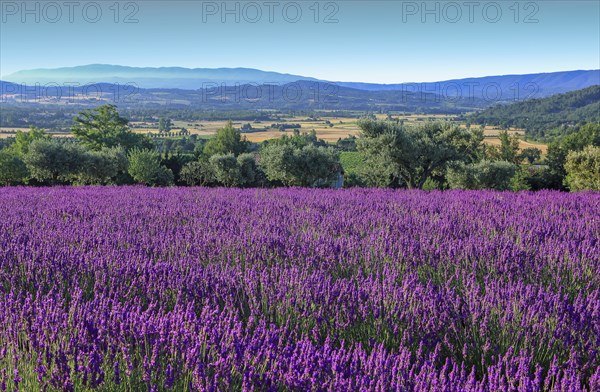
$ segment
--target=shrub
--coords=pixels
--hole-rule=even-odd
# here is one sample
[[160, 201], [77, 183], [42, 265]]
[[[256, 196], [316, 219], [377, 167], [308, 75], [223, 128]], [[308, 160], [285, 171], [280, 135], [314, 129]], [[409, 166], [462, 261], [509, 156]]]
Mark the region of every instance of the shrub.
[[188, 185], [193, 186], [200, 185], [205, 186], [210, 185], [215, 183], [215, 178], [214, 173], [210, 164], [208, 161], [196, 161], [185, 164], [180, 173], [180, 179]]
[[447, 179], [449, 187], [455, 189], [484, 189], [507, 190], [511, 189], [515, 185], [512, 180], [517, 171], [517, 166], [511, 163], [503, 161], [483, 161], [473, 164], [456, 163], [447, 171]]
[[219, 154], [211, 156], [209, 160], [211, 166], [213, 170], [216, 181], [225, 186], [230, 187], [235, 187], [241, 185], [242, 181], [242, 176], [238, 162], [234, 155], [231, 153], [229, 154]]
[[76, 183], [84, 185], [104, 185], [118, 183], [117, 178], [121, 176], [127, 171], [128, 165], [127, 156], [123, 148], [118, 147], [112, 148], [104, 148], [100, 151], [88, 151], [84, 156], [84, 163], [82, 172], [77, 176]]
[[18, 154], [8, 149], [0, 150], [0, 185], [12, 185], [23, 184], [26, 180], [29, 173], [25, 164], [18, 155]]
[[577, 152], [573, 151], [568, 154], [565, 165], [565, 169], [567, 174], [566, 178], [566, 182], [571, 191], [588, 190], [600, 190], [600, 147], [592, 146], [588, 146], [583, 151]]
[[29, 146], [28, 150], [23, 159], [33, 179], [52, 184], [72, 182], [78, 175], [84, 171], [87, 151], [80, 144], [54, 140], [56, 139], [39, 139], [33, 141]]
[[129, 154], [129, 173], [136, 182], [152, 186], [168, 186], [173, 184], [174, 176], [171, 170], [161, 165], [160, 154], [156, 151], [145, 149], [134, 149]]

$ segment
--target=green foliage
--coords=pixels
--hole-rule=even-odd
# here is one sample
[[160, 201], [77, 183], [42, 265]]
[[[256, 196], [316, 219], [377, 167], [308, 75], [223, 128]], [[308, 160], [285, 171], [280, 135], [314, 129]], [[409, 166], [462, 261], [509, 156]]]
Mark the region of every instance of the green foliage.
[[123, 148], [119, 147], [105, 148], [99, 151], [87, 151], [83, 156], [84, 160], [83, 165], [83, 170], [76, 176], [75, 183], [82, 185], [105, 185], [119, 183], [118, 178], [123, 176], [123, 174], [127, 172], [128, 166], [127, 156]]
[[362, 154], [356, 151], [344, 151], [339, 154], [340, 163], [344, 172], [344, 187], [367, 186], [377, 186], [378, 184], [377, 178], [374, 182], [368, 177], [369, 171], [366, 165], [366, 162]]
[[161, 117], [159, 120], [159, 132], [163, 133], [165, 132], [169, 132], [172, 126], [172, 124], [171, 120], [167, 118]]
[[529, 183], [529, 178], [526, 171], [523, 167], [516, 166], [516, 172], [510, 180], [510, 190], [515, 191], [531, 190], [531, 187]]
[[340, 138], [336, 143], [336, 147], [339, 151], [352, 152], [356, 152], [357, 150], [356, 142], [357, 140], [356, 136], [350, 136], [346, 138]]
[[282, 137], [265, 142], [265, 144], [288, 145], [298, 149], [311, 145], [316, 146], [326, 147], [327, 143], [322, 140], [317, 138], [316, 131], [312, 130], [309, 132], [300, 132], [296, 129], [295, 129], [292, 136], [287, 135], [283, 135]]
[[87, 151], [81, 145], [77, 143], [62, 142], [54, 139], [39, 139], [34, 141], [30, 144], [28, 152], [23, 158], [32, 178], [42, 182], [53, 184], [72, 182], [78, 175], [84, 171]]
[[216, 183], [215, 175], [212, 167], [210, 163], [204, 159], [200, 161], [195, 161], [188, 163], [181, 168], [180, 177], [181, 181], [182, 181], [188, 185], [193, 186], [200, 185], [205, 186], [212, 185]]
[[92, 110], [86, 110], [79, 113], [79, 116], [74, 118], [75, 125], [71, 129], [73, 135], [77, 137], [85, 147], [91, 150], [99, 151], [104, 147], [115, 147], [119, 146], [128, 151], [134, 148], [139, 148], [143, 149], [152, 147], [151, 141], [144, 135], [133, 133], [129, 128], [127, 119], [119, 115], [116, 106], [108, 104]]
[[242, 138], [240, 131], [234, 128], [231, 120], [226, 126], [217, 130], [216, 135], [209, 140], [204, 147], [203, 151], [208, 157], [219, 154], [232, 154], [236, 156], [247, 151], [249, 144], [245, 138]]
[[529, 164], [533, 164], [534, 162], [539, 161], [542, 155], [542, 151], [540, 149], [532, 147], [529, 147], [522, 150], [519, 156], [519, 160], [521, 161], [526, 160]]
[[[482, 111], [471, 116], [470, 120], [475, 123], [502, 126], [506, 128], [513, 127], [526, 129], [527, 135], [531, 137], [540, 139], [563, 136], [573, 131], [573, 127], [579, 124], [600, 121], [600, 86], [593, 86], [588, 88], [557, 95], [546, 98], [514, 103], [509, 105], [499, 105]], [[547, 132], [552, 129], [556, 130]]]
[[506, 130], [499, 133], [500, 145], [499, 147], [493, 146], [488, 146], [487, 153], [490, 160], [504, 161], [519, 165], [518, 164], [523, 160], [519, 153], [519, 147], [520, 143], [518, 138], [516, 135], [510, 136]]
[[387, 185], [406, 186], [410, 188], [422, 188], [426, 180], [437, 171], [445, 168], [452, 161], [467, 161], [474, 159], [483, 139], [483, 133], [479, 130], [468, 130], [446, 123], [429, 122], [415, 126], [409, 126], [393, 121], [381, 121], [364, 118], [359, 121], [363, 137], [358, 140], [358, 150], [363, 153], [372, 178], [378, 179]]
[[261, 152], [261, 156], [260, 165], [270, 181], [280, 182], [287, 186], [320, 187], [326, 187], [335, 179], [340, 169], [338, 157], [333, 150], [322, 147], [317, 147], [313, 145], [307, 145], [301, 148], [296, 148], [291, 144], [274, 143], [264, 146]]
[[537, 166], [531, 165], [533, 166], [526, 166], [521, 168], [521, 171], [523, 174], [524, 181], [528, 189], [535, 191], [546, 189], [555, 189], [560, 186], [560, 181], [556, 187], [555, 181], [552, 175], [551, 175], [549, 167], [545, 165], [541, 165]]
[[550, 188], [562, 189], [566, 177], [565, 164], [567, 156], [570, 151], [581, 151], [587, 146], [600, 146], [600, 124], [594, 124], [590, 123], [583, 126], [576, 132], [554, 142], [549, 145], [546, 157], [545, 162], [548, 167], [547, 180], [550, 184]]
[[263, 174], [257, 165], [255, 156], [250, 153], [245, 153], [240, 155], [236, 158], [233, 154], [220, 154], [214, 155], [207, 160], [203, 159], [186, 164], [182, 169], [180, 175], [183, 182], [189, 185], [221, 185], [229, 187], [236, 187], [255, 186], [262, 183]]
[[36, 127], [31, 127], [29, 131], [25, 132], [21, 131], [17, 131], [15, 137], [15, 141], [11, 148], [13, 148], [21, 157], [28, 153], [30, 144], [34, 141], [44, 139], [49, 139], [50, 137], [45, 131]]
[[10, 149], [0, 150], [0, 185], [16, 185], [25, 183], [28, 175], [27, 167], [18, 154]]
[[364, 167], [364, 160], [360, 152], [341, 152], [339, 155], [340, 163], [345, 173], [349, 174], [354, 173], [359, 173]]
[[443, 189], [439, 182], [430, 177], [425, 181], [425, 182], [422, 189], [426, 191], [436, 190], [440, 190]]
[[135, 149], [130, 151], [128, 156], [129, 162], [129, 173], [136, 182], [152, 186], [168, 186], [173, 184], [174, 178], [172, 171], [161, 164], [160, 154], [156, 151], [145, 149]]
[[256, 162], [256, 158], [254, 154], [249, 153], [245, 153], [237, 156], [237, 161], [239, 168], [241, 176], [241, 185], [246, 186], [253, 186], [258, 185], [263, 176]]
[[447, 180], [449, 187], [455, 189], [484, 189], [507, 190], [512, 189], [516, 185], [512, 180], [517, 172], [518, 167], [510, 162], [502, 161], [484, 161], [473, 164], [465, 164], [461, 162], [454, 164], [448, 169]]
[[173, 172], [174, 176], [174, 180], [175, 184], [181, 184], [186, 182], [181, 179], [181, 171], [186, 164], [195, 160], [195, 156], [191, 153], [183, 154], [178, 151], [176, 154], [168, 154], [167, 152], [165, 157], [162, 161], [162, 164]]
[[600, 147], [590, 145], [583, 149], [583, 151], [571, 151], [566, 158], [565, 169], [567, 174], [566, 178], [566, 182], [571, 191], [590, 190], [600, 191]]
[[236, 158], [232, 153], [222, 155], [218, 154], [210, 157], [209, 162], [213, 170], [216, 181], [227, 187], [231, 187], [240, 186], [242, 182], [242, 177], [240, 167]]

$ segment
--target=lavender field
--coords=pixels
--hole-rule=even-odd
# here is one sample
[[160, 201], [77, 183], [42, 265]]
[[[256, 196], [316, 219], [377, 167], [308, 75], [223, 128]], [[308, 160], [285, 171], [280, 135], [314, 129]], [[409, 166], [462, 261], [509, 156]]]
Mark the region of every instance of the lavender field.
[[431, 192], [376, 190], [243, 190], [188, 188], [154, 189], [135, 187], [89, 188], [0, 188], [0, 390], [201, 391], [205, 390], [326, 391], [477, 391], [600, 390], [600, 193], [503, 193], [475, 191]]

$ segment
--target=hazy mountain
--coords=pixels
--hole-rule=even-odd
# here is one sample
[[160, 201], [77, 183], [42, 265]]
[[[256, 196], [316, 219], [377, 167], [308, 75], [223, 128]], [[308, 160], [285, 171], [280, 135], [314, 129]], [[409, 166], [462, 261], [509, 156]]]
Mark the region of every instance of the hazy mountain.
[[114, 65], [93, 64], [89, 65], [51, 69], [39, 69], [19, 71], [3, 78], [4, 80], [16, 83], [32, 85], [37, 83], [41, 84], [54, 83], [62, 84], [75, 82], [83, 85], [102, 82], [117, 84], [132, 84], [142, 88], [178, 88], [191, 90], [210, 87], [212, 83], [225, 83], [229, 85], [255, 83], [259, 84], [268, 83], [277, 83], [282, 84], [302, 80], [315, 80], [317, 79], [295, 75], [264, 71], [247, 68], [198, 68], [192, 69], [179, 67], [143, 68]]
[[466, 98], [472, 96], [492, 101], [510, 101], [546, 97], [552, 95], [576, 90], [600, 84], [600, 70], [577, 70], [573, 71], [517, 75], [490, 76], [485, 77], [458, 79], [437, 82], [419, 83], [385, 84], [379, 84], [344, 82], [337, 82], [338, 85], [348, 87], [374, 91], [387, 90], [424, 91], [449, 96], [461, 96]]
[[[179, 67], [145, 68], [96, 64], [73, 67], [49, 69], [23, 70], [4, 77], [6, 81], [30, 85], [39, 84], [76, 82], [82, 85], [94, 83], [132, 84], [140, 88], [175, 88], [191, 90], [214, 87], [214, 83], [230, 86], [238, 84], [283, 84], [299, 81], [317, 81], [318, 79], [303, 76], [264, 71], [247, 68], [198, 68], [192, 69]], [[343, 87], [369, 91], [384, 91], [399, 90], [409, 94], [431, 93], [448, 97], [457, 97], [483, 99], [490, 102], [523, 100], [531, 98], [538, 98], [580, 89], [600, 84], [600, 70], [579, 71], [516, 75], [493, 76], [450, 80], [437, 82], [421, 83], [380, 84], [353, 82], [327, 82]]]

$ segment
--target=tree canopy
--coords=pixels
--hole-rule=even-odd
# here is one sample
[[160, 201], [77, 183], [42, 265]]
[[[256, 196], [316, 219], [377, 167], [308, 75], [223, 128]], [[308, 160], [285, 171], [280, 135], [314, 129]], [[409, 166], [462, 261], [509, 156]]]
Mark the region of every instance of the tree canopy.
[[223, 128], [218, 129], [216, 133], [205, 145], [203, 151], [205, 155], [209, 157], [213, 155], [222, 154], [220, 155], [231, 154], [237, 156], [247, 151], [249, 144], [246, 139], [241, 136], [241, 132], [235, 128], [230, 120]]
[[400, 184], [410, 188], [422, 188], [428, 178], [433, 175], [436, 170], [444, 170], [448, 163], [454, 161], [467, 161], [475, 155], [483, 139], [483, 133], [479, 130], [467, 130], [451, 124], [435, 122], [408, 126], [394, 121], [374, 120], [370, 118], [364, 118], [359, 121], [359, 125], [362, 131], [362, 136], [357, 143], [359, 151], [363, 153], [369, 167], [378, 173], [383, 173], [396, 179]]
[[73, 119], [75, 123], [70, 131], [80, 140], [83, 145], [92, 150], [98, 151], [105, 147], [110, 148], [120, 146], [126, 150], [130, 150], [134, 148], [148, 148], [152, 146], [151, 142], [146, 136], [132, 132], [128, 126], [129, 120], [120, 116], [115, 105], [107, 104], [97, 108], [80, 112], [78, 116]]
[[600, 191], [600, 147], [589, 145], [581, 151], [573, 151], [568, 154], [566, 159], [565, 168], [567, 174], [566, 178], [566, 182], [571, 191], [590, 190]]

